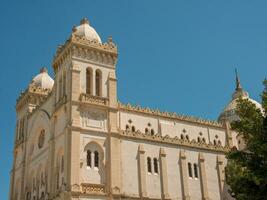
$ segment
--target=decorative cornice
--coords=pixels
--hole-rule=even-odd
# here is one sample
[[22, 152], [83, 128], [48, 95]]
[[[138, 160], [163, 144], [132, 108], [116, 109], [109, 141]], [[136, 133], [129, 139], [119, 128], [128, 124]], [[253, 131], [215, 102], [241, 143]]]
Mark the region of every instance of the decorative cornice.
[[202, 142], [198, 142], [195, 140], [180, 139], [179, 137], [175, 136], [176, 137], [171, 137], [168, 135], [162, 136], [158, 134], [154, 135], [148, 134], [143, 133], [138, 130], [136, 132], [132, 132], [131, 130], [126, 131], [124, 130], [119, 130], [119, 135], [124, 136], [130, 138], [138, 139], [142, 140], [146, 140], [154, 142], [165, 143], [174, 145], [178, 145], [193, 148], [202, 149], [224, 153], [225, 153], [231, 150], [230, 149], [228, 146], [215, 145], [212, 143], [207, 144], [207, 143]]
[[79, 58], [86, 59], [100, 63], [113, 66], [116, 64], [117, 60], [118, 53], [117, 50], [117, 46], [111, 41], [102, 44], [95, 40], [89, 40], [87, 39], [83, 36], [79, 36], [74, 33], [73, 33], [70, 38], [66, 41], [64, 45], [59, 46], [53, 60], [53, 66], [55, 71], [57, 71], [57, 69], [64, 61], [68, 56]]
[[154, 110], [149, 108], [144, 108], [138, 105], [136, 106], [129, 104], [124, 104], [120, 102], [118, 103], [119, 109], [120, 110], [141, 113], [150, 115], [160, 117], [168, 118], [172, 120], [178, 120], [187, 122], [196, 123], [202, 125], [206, 125], [218, 128], [223, 128], [223, 124], [216, 121], [207, 120], [195, 117], [190, 116], [180, 115], [174, 112], [173, 113], [167, 112], [163, 112], [157, 109], [158, 110]]

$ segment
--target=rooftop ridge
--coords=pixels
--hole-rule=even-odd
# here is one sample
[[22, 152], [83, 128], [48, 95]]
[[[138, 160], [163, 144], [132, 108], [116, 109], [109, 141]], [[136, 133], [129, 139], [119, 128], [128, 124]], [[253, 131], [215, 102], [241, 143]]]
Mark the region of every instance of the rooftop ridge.
[[198, 117], [182, 115], [183, 114], [178, 114], [174, 112], [161, 111], [158, 109], [152, 109], [148, 107], [145, 108], [140, 106], [141, 105], [133, 105], [129, 103], [125, 104], [118, 102], [118, 105], [119, 109], [132, 111], [142, 113], [148, 114], [156, 116], [165, 117], [172, 119], [174, 119], [188, 122], [197, 123], [203, 125], [207, 125], [216, 127], [221, 128], [223, 127], [223, 124], [217, 121], [204, 119]]

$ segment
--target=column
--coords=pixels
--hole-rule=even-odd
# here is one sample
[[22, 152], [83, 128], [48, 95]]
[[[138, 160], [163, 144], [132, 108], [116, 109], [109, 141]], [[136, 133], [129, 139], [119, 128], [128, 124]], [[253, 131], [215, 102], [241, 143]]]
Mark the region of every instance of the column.
[[205, 161], [204, 157], [202, 153], [199, 153], [199, 162], [200, 178], [201, 185], [202, 199], [205, 200], [209, 200], [208, 193], [207, 183], [206, 174], [205, 165]]
[[145, 163], [146, 161], [145, 156], [145, 152], [144, 148], [142, 144], [140, 144], [138, 150], [138, 167], [139, 167], [138, 171], [139, 175], [138, 173], [139, 179], [139, 185], [140, 197], [142, 198], [147, 197], [146, 182], [146, 172]]
[[190, 198], [188, 188], [188, 182], [187, 167], [185, 151], [183, 150], [181, 150], [180, 153], [180, 171], [182, 183], [181, 184], [182, 188], [182, 192], [183, 200], [190, 200]]
[[166, 154], [164, 148], [160, 148], [160, 164], [161, 174], [160, 172], [161, 177], [161, 181], [162, 195], [162, 199], [170, 199], [168, 192], [168, 180], [167, 173], [166, 158]]

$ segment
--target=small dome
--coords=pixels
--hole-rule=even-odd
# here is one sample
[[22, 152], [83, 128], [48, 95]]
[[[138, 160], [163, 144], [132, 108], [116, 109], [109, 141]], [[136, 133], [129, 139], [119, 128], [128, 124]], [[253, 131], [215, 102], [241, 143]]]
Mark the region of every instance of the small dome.
[[230, 123], [239, 119], [235, 111], [237, 106], [237, 102], [240, 97], [243, 99], [247, 99], [254, 104], [255, 104], [255, 106], [261, 110], [263, 110], [261, 104], [254, 100], [250, 98], [248, 92], [245, 91], [241, 86], [240, 81], [237, 75], [236, 76], [236, 87], [235, 91], [232, 96], [232, 99], [229, 104], [225, 107], [223, 111], [220, 115], [218, 119], [218, 121], [222, 121], [226, 120], [230, 122]]
[[48, 74], [48, 73], [47, 69], [43, 67], [42, 69], [41, 67], [40, 73], [32, 79], [31, 85], [44, 89], [52, 89], [53, 85], [54, 85], [54, 81]]
[[100, 43], [101, 43], [101, 39], [98, 34], [93, 27], [91, 27], [87, 18], [83, 18], [85, 19], [82, 19], [79, 26], [73, 28], [73, 33], [80, 36], [84, 36], [86, 39], [91, 40], [95, 40], [99, 42]]

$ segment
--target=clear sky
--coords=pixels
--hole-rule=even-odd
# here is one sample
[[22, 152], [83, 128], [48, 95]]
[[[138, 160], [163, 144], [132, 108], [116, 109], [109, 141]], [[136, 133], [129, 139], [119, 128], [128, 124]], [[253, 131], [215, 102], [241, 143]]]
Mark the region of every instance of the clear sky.
[[51, 62], [57, 46], [65, 41], [70, 36], [72, 25], [78, 25], [81, 18], [87, 17], [102, 39], [105, 42], [111, 34], [119, 49], [119, 58], [117, 66], [118, 90], [118, 97], [120, 101], [174, 112], [216, 120], [220, 112], [230, 99], [234, 88], [234, 67], [238, 68], [242, 86], [249, 92], [251, 97], [259, 101], [262, 88], [262, 80], [267, 76], [267, 1], [236, 0], [228, 1], [194, 0], [139, 1], [121, 0], [112, 1], [92, 0], [70, 0], [58, 1], [53, 0], [37, 1], [32, 0], [24, 1], [1, 0], [0, 9], [0, 38], [1, 42], [0, 55], [1, 60], [0, 83], [0, 159], [0, 189], [1, 199], [7, 199], [9, 187], [9, 174], [12, 164], [12, 153], [15, 125], [15, 108], [16, 100], [21, 90], [26, 88], [33, 76], [37, 74], [41, 66], [47, 66], [52, 77]]

